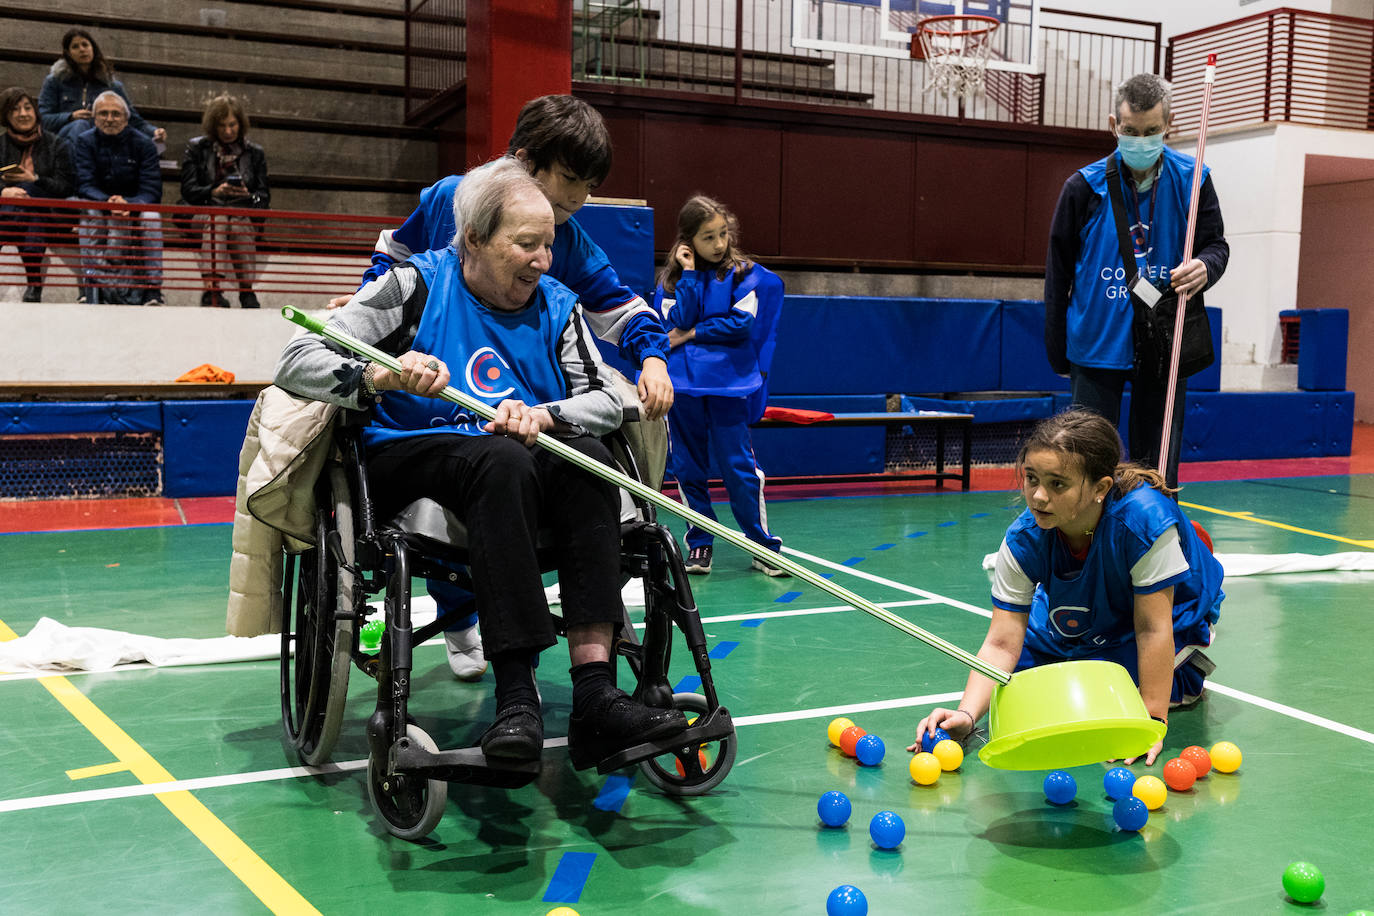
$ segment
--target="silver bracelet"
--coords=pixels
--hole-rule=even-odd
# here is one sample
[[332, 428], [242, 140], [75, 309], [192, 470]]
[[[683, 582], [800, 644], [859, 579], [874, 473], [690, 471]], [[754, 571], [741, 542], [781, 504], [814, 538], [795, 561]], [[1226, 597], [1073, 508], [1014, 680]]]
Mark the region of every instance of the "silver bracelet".
[[375, 400], [379, 396], [378, 391], [375, 385], [375, 372], [377, 367], [376, 363], [369, 361], [363, 370], [361, 379], [363, 388], [366, 396]]

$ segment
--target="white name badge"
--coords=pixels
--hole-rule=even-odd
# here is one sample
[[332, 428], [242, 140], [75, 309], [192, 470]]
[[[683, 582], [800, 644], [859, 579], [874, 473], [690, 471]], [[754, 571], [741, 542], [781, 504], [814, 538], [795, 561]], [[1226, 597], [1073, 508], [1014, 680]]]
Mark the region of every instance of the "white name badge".
[[1162, 296], [1161, 292], [1143, 276], [1138, 276], [1131, 286], [1131, 292], [1149, 308], [1153, 308]]

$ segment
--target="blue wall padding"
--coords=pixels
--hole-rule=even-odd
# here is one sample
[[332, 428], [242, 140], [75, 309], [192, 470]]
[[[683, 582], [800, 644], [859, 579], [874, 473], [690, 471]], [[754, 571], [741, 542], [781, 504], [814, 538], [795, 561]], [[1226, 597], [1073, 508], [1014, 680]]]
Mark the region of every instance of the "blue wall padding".
[[770, 381], [770, 391], [779, 394], [865, 394], [877, 392], [935, 392], [997, 389], [1000, 379], [1000, 301], [986, 300], [807, 296], [786, 296]]
[[605, 253], [624, 285], [649, 300], [654, 288], [653, 209], [648, 207], [619, 205], [598, 205], [588, 204], [580, 209], [574, 218]]
[[[1350, 454], [1353, 425], [1354, 392], [1187, 392], [1181, 462], [1321, 457]], [[1124, 398], [1122, 436], [1126, 439], [1125, 421], [1131, 397]]]
[[1187, 378], [1187, 388], [1191, 391], [1219, 391], [1221, 384], [1222, 328], [1222, 312], [1220, 308], [1206, 307], [1213, 344], [1214, 361], [1211, 366]]
[[[879, 427], [803, 427], [780, 429], [753, 429], [751, 433], [758, 465], [768, 477], [780, 477], [883, 472], [885, 468], [886, 428]], [[774, 405], [835, 413], [884, 412], [885, 396], [877, 394], [841, 396], [770, 396], [769, 403]], [[713, 477], [720, 476], [713, 470]]]
[[1055, 392], [1068, 390], [1070, 380], [1055, 374], [1048, 363], [1044, 341], [1045, 305], [1041, 300], [1004, 300], [1002, 304], [1001, 337], [1001, 381], [998, 389], [1008, 391], [1032, 391]]
[[1335, 308], [1300, 309], [1298, 372], [1298, 388], [1310, 391], [1342, 391], [1346, 385], [1348, 333], [1348, 310]]
[[993, 423], [1040, 419], [1053, 415], [1054, 409], [1054, 396], [1047, 395], [1040, 397], [1012, 398], [992, 398], [984, 400], [948, 400], [905, 395], [902, 399], [903, 410], [939, 410], [960, 413], [970, 413], [974, 415], [974, 424]]
[[17, 402], [0, 404], [0, 434], [8, 435], [29, 434], [57, 434], [103, 432], [157, 432], [161, 430], [161, 412], [159, 403], [134, 401], [92, 402]]
[[176, 498], [185, 497], [233, 495], [236, 486], [238, 458], [254, 400], [215, 400], [211, 401], [170, 401], [162, 403], [164, 462], [164, 496]]

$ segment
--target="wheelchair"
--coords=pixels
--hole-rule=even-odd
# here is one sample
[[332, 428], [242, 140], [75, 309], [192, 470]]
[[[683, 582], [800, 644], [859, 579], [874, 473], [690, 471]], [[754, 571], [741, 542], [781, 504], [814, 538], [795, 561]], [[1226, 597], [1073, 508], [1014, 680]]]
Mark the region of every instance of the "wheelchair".
[[[540, 761], [487, 760], [478, 746], [441, 751], [409, 713], [414, 648], [443, 631], [444, 618], [414, 629], [411, 620], [411, 576], [444, 579], [471, 589], [465, 570], [466, 532], [458, 519], [434, 501], [421, 498], [384, 523], [374, 518], [361, 433], [367, 414], [347, 410], [332, 430], [333, 444], [315, 486], [314, 546], [286, 557], [280, 666], [280, 695], [285, 742], [304, 765], [327, 763], [343, 725], [350, 670], [355, 667], [377, 682], [377, 704], [367, 721], [367, 788], [371, 804], [391, 835], [414, 841], [430, 835], [444, 814], [449, 782], [518, 789], [538, 777]], [[614, 648], [635, 675], [634, 698], [647, 705], [682, 709], [690, 724], [685, 733], [627, 748], [596, 764], [602, 774], [634, 765], [663, 793], [678, 796], [703, 795], [722, 783], [737, 754], [733, 722], [715, 691], [705, 637], [676, 540], [656, 519], [653, 505], [621, 491], [621, 585], [634, 576], [644, 581], [645, 605], [642, 641], [625, 610]], [[682, 634], [701, 682], [700, 693], [674, 693], [667, 678], [675, 627]], [[383, 595], [384, 633], [376, 652], [360, 647], [359, 632], [369, 613], [368, 598]], [[642, 480], [637, 460], [622, 430], [606, 439], [623, 471]], [[566, 637], [563, 621], [554, 614], [556, 631]]]

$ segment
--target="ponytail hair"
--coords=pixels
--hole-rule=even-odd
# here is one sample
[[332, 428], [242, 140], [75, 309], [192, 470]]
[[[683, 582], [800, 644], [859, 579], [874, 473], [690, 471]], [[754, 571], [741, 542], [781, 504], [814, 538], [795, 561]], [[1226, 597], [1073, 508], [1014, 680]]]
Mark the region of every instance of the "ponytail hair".
[[1113, 489], [1119, 497], [1142, 485], [1147, 485], [1166, 494], [1176, 493], [1178, 488], [1171, 488], [1157, 470], [1124, 459], [1124, 451], [1119, 434], [1113, 425], [1094, 411], [1076, 407], [1041, 421], [1023, 444], [1016, 461], [1016, 470], [1019, 479], [1028, 453], [1037, 450], [1048, 450], [1072, 457], [1079, 465], [1085, 477], [1091, 482], [1109, 476], [1114, 480]]
[[691, 249], [692, 240], [705, 224], [717, 216], [725, 218], [728, 235], [728, 246], [724, 255], [715, 269], [717, 279], [723, 279], [732, 268], [738, 268], [741, 277], [752, 267], [752, 259], [739, 249], [739, 226], [737, 217], [724, 204], [703, 195], [695, 195], [686, 202], [679, 213], [677, 237], [670, 246], [666, 260], [657, 277], [657, 282], [668, 293], [674, 293], [677, 280], [681, 277], [683, 269], [676, 256], [678, 246], [685, 244]]

